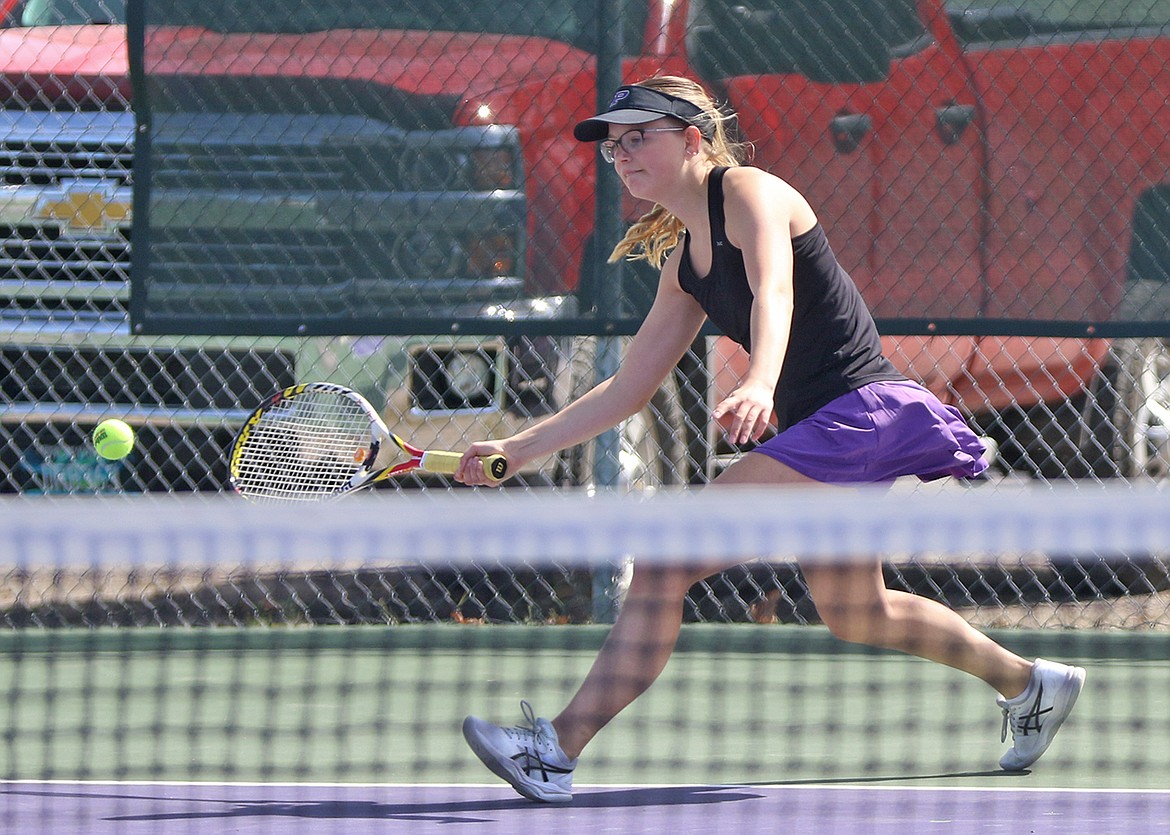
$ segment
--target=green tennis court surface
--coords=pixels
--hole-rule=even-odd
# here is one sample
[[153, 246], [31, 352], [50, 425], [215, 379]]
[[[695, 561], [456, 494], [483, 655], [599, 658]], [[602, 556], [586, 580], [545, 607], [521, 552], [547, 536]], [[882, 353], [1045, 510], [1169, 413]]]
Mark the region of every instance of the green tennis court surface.
[[[541, 715], [555, 715], [586, 672], [606, 631], [604, 627], [432, 626], [222, 630], [124, 629], [12, 632], [0, 637], [0, 709], [4, 711], [0, 775], [7, 779], [228, 781], [476, 784], [494, 782], [463, 744], [459, 724], [466, 713], [518, 724], [520, 698], [529, 699]], [[1076, 662], [1089, 670], [1085, 692], [1052, 749], [1030, 774], [1009, 775], [999, 771], [1001, 715], [987, 686], [962, 674], [896, 654], [853, 648], [810, 626], [685, 626], [679, 650], [652, 691], [605, 729], [583, 757], [575, 779], [579, 785], [859, 784], [919, 787], [1166, 789], [1170, 777], [1170, 634], [1064, 631], [996, 633], [995, 638], [1022, 654]]]

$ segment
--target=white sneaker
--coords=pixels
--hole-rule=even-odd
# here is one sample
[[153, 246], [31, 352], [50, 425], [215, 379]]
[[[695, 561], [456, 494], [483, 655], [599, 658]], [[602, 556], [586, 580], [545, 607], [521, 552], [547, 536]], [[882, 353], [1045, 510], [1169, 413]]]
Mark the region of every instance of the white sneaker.
[[529, 727], [501, 727], [472, 716], [465, 718], [462, 728], [464, 737], [477, 756], [492, 772], [506, 781], [520, 794], [532, 800], [557, 803], [571, 801], [572, 773], [577, 763], [576, 759], [570, 760], [560, 748], [556, 731], [546, 719], [536, 717], [528, 702], [521, 700], [521, 708]]
[[1056, 733], [1077, 701], [1085, 679], [1085, 669], [1037, 659], [1034, 664], [1029, 684], [1023, 693], [1012, 699], [998, 697], [997, 702], [1003, 710], [1004, 719], [1001, 741], [1005, 741], [1010, 727], [1014, 742], [1013, 747], [1000, 760], [1001, 768], [1010, 771], [1024, 770], [1041, 757], [1050, 745]]

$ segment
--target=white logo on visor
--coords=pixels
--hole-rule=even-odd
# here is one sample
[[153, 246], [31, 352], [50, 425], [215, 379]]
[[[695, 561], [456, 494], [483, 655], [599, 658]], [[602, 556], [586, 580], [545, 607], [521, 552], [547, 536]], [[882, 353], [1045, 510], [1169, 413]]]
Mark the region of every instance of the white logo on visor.
[[609, 105], [610, 108], [629, 96], [629, 90], [620, 90], [615, 93]]

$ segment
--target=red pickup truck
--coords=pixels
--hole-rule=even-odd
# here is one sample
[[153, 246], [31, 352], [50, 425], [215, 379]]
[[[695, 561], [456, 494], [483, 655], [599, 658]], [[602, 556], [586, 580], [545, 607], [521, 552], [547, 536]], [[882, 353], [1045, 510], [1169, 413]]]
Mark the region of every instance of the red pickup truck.
[[[669, 72], [700, 77], [739, 112], [742, 132], [756, 147], [755, 161], [806, 192], [830, 232], [830, 240], [881, 320], [907, 320], [917, 335], [886, 337], [890, 355], [901, 368], [971, 415], [974, 424], [999, 441], [1007, 466], [1052, 476], [1164, 471], [1166, 364], [1161, 340], [1125, 341], [1126, 355], [1154, 359], [1137, 374], [1115, 374], [1115, 344], [1096, 337], [1090, 325], [1116, 318], [1127, 299], [1147, 298], [1130, 318], [1166, 319], [1161, 300], [1170, 272], [1170, 5], [1091, 0], [998, 2], [771, 0], [621, 0], [624, 80]], [[175, 0], [146, 7], [176, 9], [178, 25], [148, 28], [147, 73], [158, 78], [280, 80], [292, 91], [326, 80], [409, 140], [417, 150], [432, 133], [441, 152], [483, 167], [491, 180], [508, 159], [508, 183], [522, 184], [506, 205], [524, 219], [499, 235], [500, 214], [494, 215], [484, 282], [462, 273], [447, 284], [490, 306], [550, 310], [577, 315], [568, 301], [591, 284], [595, 151], [572, 141], [569, 127], [596, 108], [597, 0], [539, 4], [477, 0], [422, 8], [419, 4], [313, 5], [313, 16], [254, 3], [184, 4]], [[0, 0], [0, 62], [11, 106], [84, 111], [128, 95], [121, 3], [110, 0]], [[710, 351], [716, 391], [729, 385], [743, 357], [721, 340]], [[457, 183], [450, 199], [462, 201], [460, 236], [475, 236], [466, 224], [492, 196]], [[500, 420], [471, 416], [454, 402], [463, 435], [501, 430]], [[493, 153], [481, 158], [458, 145], [478, 129], [494, 131]], [[0, 224], [16, 228], [25, 202], [0, 200]], [[484, 411], [527, 420], [503, 394]], [[259, 158], [246, 148], [232, 147], [232, 160]], [[428, 351], [457, 361], [463, 347]], [[966, 336], [962, 319], [976, 332], [1000, 331], [1001, 336]], [[380, 192], [357, 203], [393, 204]], [[336, 229], [339, 248], [359, 239]], [[282, 201], [288, 195], [258, 192], [254, 199]], [[633, 219], [644, 207], [627, 203], [622, 214]], [[434, 195], [441, 187], [416, 182], [411, 187]], [[1026, 322], [1056, 336], [1031, 337]], [[504, 363], [520, 363], [510, 342]], [[428, 275], [402, 276], [422, 287]], [[386, 265], [373, 256], [353, 263]]]
[[[1009, 319], [1026, 328], [1000, 332], [1044, 334], [1046, 323], [1063, 322], [1062, 334], [1093, 335], [1093, 324], [1118, 318], [1166, 320], [1165, 290], [1170, 273], [1170, 104], [1170, 5], [1117, 2], [935, 2], [867, 4], [873, 15], [833, 21], [833, 40], [882, 71], [834, 83], [832, 66], [821, 73], [814, 55], [804, 72], [770, 72], [766, 56], [711, 52], [715, 64], [698, 63], [704, 77], [717, 77], [757, 148], [756, 161], [800, 186], [829, 225], [831, 240], [878, 317], [919, 317], [929, 333], [934, 319]], [[1011, 465], [1045, 475], [1122, 473], [1165, 476], [1167, 428], [1166, 348], [1160, 340], [1037, 338], [1030, 336], [888, 337], [887, 348], [900, 367], [964, 409], [999, 442]], [[753, 44], [767, 27], [783, 28], [804, 4], [753, 12], [749, 4], [704, 4], [716, 31]], [[845, 30], [871, 26], [870, 55]], [[831, 20], [832, 4], [814, 4]]]

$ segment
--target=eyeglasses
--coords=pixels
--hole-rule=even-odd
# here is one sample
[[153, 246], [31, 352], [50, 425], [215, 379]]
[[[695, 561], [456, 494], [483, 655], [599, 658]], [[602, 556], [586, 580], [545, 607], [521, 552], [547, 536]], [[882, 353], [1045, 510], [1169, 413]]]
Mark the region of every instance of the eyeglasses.
[[669, 128], [646, 129], [638, 128], [625, 132], [617, 140], [609, 139], [600, 142], [600, 150], [602, 158], [608, 163], [612, 164], [615, 160], [615, 150], [619, 146], [628, 154], [632, 154], [641, 148], [645, 140], [645, 134], [660, 132], [678, 132], [685, 131], [687, 127], [673, 127]]

